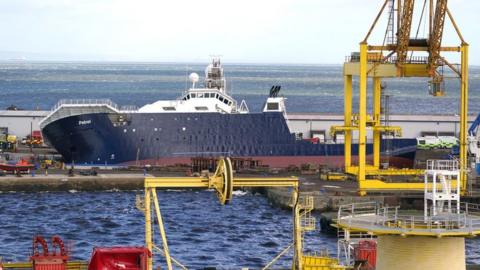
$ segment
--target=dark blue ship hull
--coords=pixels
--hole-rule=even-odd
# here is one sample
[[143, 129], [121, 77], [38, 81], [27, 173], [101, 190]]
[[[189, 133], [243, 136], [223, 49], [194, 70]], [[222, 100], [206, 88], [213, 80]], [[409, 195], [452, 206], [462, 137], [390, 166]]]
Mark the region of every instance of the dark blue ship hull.
[[[62, 118], [49, 124], [42, 130], [46, 139], [64, 158], [67, 163], [74, 162], [78, 164], [129, 164], [133, 162], [139, 162], [151, 164], [171, 164], [187, 162], [193, 157], [217, 157], [221, 156], [238, 157], [252, 157], [261, 160], [263, 164], [282, 165], [301, 163], [318, 162], [330, 165], [343, 163], [344, 144], [313, 144], [307, 141], [297, 140], [290, 131], [282, 113], [221, 114], [217, 113], [132, 113], [128, 114], [102, 113], [92, 113]], [[414, 158], [416, 139], [390, 139], [388, 143], [384, 140], [381, 146], [383, 151], [388, 147], [392, 154], [408, 166]], [[367, 147], [367, 154], [372, 154], [372, 146], [370, 143]], [[358, 152], [358, 145], [352, 144], [353, 153]]]

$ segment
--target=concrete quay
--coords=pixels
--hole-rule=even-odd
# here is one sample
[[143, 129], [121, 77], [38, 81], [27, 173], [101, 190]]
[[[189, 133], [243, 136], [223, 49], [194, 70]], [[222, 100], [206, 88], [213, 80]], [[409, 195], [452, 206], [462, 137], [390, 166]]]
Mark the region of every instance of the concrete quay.
[[62, 191], [97, 191], [120, 190], [138, 190], [143, 189], [144, 176], [143, 173], [117, 173], [115, 174], [99, 174], [96, 176], [85, 176], [81, 175], [69, 176], [62, 174], [37, 175], [33, 177], [30, 175], [22, 175], [21, 177], [11, 176], [0, 177], [0, 192], [43, 192], [47, 191], [51, 192]]

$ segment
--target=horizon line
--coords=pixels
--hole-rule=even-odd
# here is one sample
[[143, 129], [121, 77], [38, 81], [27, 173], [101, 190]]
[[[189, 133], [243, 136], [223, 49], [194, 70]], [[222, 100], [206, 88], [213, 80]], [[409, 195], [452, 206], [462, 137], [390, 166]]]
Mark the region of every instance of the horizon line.
[[[44, 63], [96, 63], [129, 64], [188, 64], [203, 65], [207, 62], [198, 60], [186, 61], [172, 61], [150, 60], [38, 60], [8, 59], [0, 59], [1, 64], [9, 63], [13, 64]], [[294, 65], [303, 66], [340, 66], [344, 64], [344, 62], [336, 63], [316, 63], [294, 62], [245, 62], [233, 61], [231, 62], [224, 62], [221, 64], [228, 65], [275, 65], [296, 66]], [[480, 67], [480, 64], [469, 64], [469, 67]]]

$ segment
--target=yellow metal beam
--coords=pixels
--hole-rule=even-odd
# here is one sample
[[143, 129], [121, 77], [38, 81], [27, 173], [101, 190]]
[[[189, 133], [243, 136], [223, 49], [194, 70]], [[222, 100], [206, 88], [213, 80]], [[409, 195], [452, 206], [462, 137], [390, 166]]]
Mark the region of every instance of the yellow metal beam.
[[430, 33], [429, 44], [429, 72], [433, 79], [436, 75], [437, 69], [440, 64], [441, 57], [440, 54], [440, 50], [443, 34], [447, 5], [447, 0], [437, 0], [435, 7], [435, 12], [433, 20], [432, 29]]
[[[144, 213], [145, 217], [145, 236], [146, 246], [152, 255], [153, 253], [152, 232], [151, 223], [152, 225], [151, 218], [151, 194], [149, 188], [150, 187], [145, 187], [144, 203], [145, 211]], [[148, 258], [147, 270], [153, 270], [152, 267], [153, 263], [152, 261], [152, 257]]]
[[159, 226], [159, 230], [161, 235], [164, 254], [167, 265], [168, 270], [172, 270], [173, 268], [168, 245], [162, 216], [160, 210], [158, 199], [155, 188], [151, 188], [151, 193], [152, 195], [156, 213], [158, 226]]
[[[389, 62], [380, 64], [376, 63], [367, 63], [368, 70], [372, 72], [367, 73], [367, 77], [374, 78], [376, 77], [381, 78], [394, 78], [398, 77], [397, 71], [395, 63], [387, 63]], [[430, 77], [428, 70], [426, 60], [425, 63], [404, 63], [402, 67], [404, 73], [400, 77]], [[344, 75], [351, 75], [360, 76], [360, 62], [348, 62], [344, 64]]]
[[[385, 46], [381, 45], [369, 45], [368, 47], [368, 51], [388, 51], [395, 50], [395, 45], [392, 46], [390, 45]], [[445, 47], [440, 47], [439, 51], [448, 52], [460, 52], [462, 47], [458, 46], [443, 46]], [[423, 51], [428, 52], [429, 48], [427, 47], [419, 47], [409, 46], [407, 51], [419, 51], [417, 52]]]
[[151, 177], [147, 177], [144, 184], [146, 188], [180, 188], [184, 187], [193, 188], [209, 188], [209, 182], [208, 178], [202, 177], [157, 177], [159, 178]]
[[[382, 175], [386, 176], [391, 175], [389, 176], [402, 175], [422, 175], [424, 174], [424, 170], [418, 169], [380, 169], [377, 167], [370, 165], [366, 165], [365, 169], [365, 173], [367, 176]], [[348, 173], [353, 175], [357, 175], [358, 173], [358, 166], [350, 166], [349, 171], [345, 171]]]
[[403, 6], [401, 19], [400, 23], [400, 27], [398, 29], [396, 50], [399, 68], [399, 72], [403, 69], [401, 67], [406, 61], [408, 50], [410, 37], [412, 18], [413, 18], [414, 0], [403, 0]]
[[[403, 129], [399, 126], [376, 126], [370, 127], [368, 126], [365, 128], [380, 132], [394, 132], [396, 136], [401, 136], [402, 130]], [[359, 129], [359, 126], [331, 126], [330, 129], [330, 133], [332, 136], [337, 133], [341, 132], [354, 131]]]
[[294, 227], [293, 233], [294, 245], [294, 263], [291, 269], [296, 270], [296, 269], [301, 270], [303, 269], [302, 265], [303, 243], [301, 227], [300, 212], [299, 202], [298, 189], [294, 187], [294, 191], [292, 195], [292, 201], [294, 205], [293, 209]]
[[367, 43], [362, 42], [360, 45], [360, 67], [359, 90], [359, 125], [358, 140], [359, 144], [358, 149], [358, 162], [359, 166], [358, 177], [358, 181], [361, 182], [365, 180], [366, 153], [366, 131], [367, 105], [366, 107], [367, 99]]
[[377, 78], [373, 78], [373, 113], [373, 118], [375, 122], [373, 133], [373, 167], [380, 167], [380, 153], [381, 133], [379, 129], [378, 129], [381, 125], [380, 121], [381, 99], [381, 82], [380, 78], [375, 77]]
[[461, 41], [462, 44], [466, 44], [466, 43], [461, 32], [456, 23], [450, 11], [447, 6], [447, 14], [451, 22], [455, 29], [458, 36]]
[[366, 172], [367, 175], [372, 176], [396, 176], [403, 175], [407, 176], [422, 175], [424, 174], [424, 170], [416, 169], [388, 169], [382, 170], [378, 169], [380, 170], [370, 170]]
[[[208, 177], [146, 177], [145, 180], [145, 187], [150, 188], [212, 188], [209, 184], [210, 181]], [[233, 179], [233, 187], [285, 187], [298, 186], [298, 177], [273, 177], [259, 178], [257, 177], [247, 178], [238, 177]]]
[[[32, 269], [32, 262], [4, 262], [1, 266], [5, 269]], [[89, 262], [87, 261], [68, 261], [67, 264], [66, 269], [69, 270], [81, 270], [85, 269], [86, 270], [88, 267]]]
[[461, 189], [464, 193], [467, 189], [467, 174], [466, 172], [468, 167], [467, 154], [467, 142], [468, 100], [468, 79], [469, 75], [468, 70], [468, 44], [462, 44], [461, 61], [461, 85], [460, 124], [460, 166], [461, 170], [460, 175], [461, 185]]
[[[425, 182], [412, 182], [411, 183], [405, 182], [386, 182], [381, 180], [375, 179], [369, 179], [359, 183], [359, 189], [360, 193], [370, 191], [425, 191]], [[427, 183], [427, 189], [430, 190], [432, 189], [432, 183]], [[456, 188], [456, 181], [452, 181], [452, 188]]]
[[234, 178], [233, 183], [233, 187], [298, 187], [298, 177], [291, 177], [276, 177], [254, 178]]
[[[345, 75], [344, 78], [344, 126], [351, 126], [352, 122], [352, 75]], [[351, 166], [351, 158], [352, 154], [351, 152], [352, 134], [352, 130], [344, 130], [344, 161], [345, 167]]]

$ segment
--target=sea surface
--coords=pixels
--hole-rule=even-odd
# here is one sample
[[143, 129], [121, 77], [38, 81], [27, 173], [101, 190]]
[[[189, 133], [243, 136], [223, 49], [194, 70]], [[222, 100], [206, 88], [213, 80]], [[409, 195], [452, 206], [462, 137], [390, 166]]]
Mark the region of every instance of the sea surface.
[[[216, 267], [220, 269], [239, 269], [244, 266], [253, 269], [261, 269], [292, 242], [292, 212], [271, 206], [264, 196], [236, 190], [231, 204], [224, 206], [220, 205], [213, 191], [195, 191], [167, 190], [158, 192], [160, 206], [166, 229], [169, 247], [173, 257], [191, 269], [202, 269], [206, 267]], [[144, 246], [144, 215], [135, 206], [135, 196], [143, 192], [71, 192], [40, 193], [0, 193], [0, 256], [5, 261], [27, 261], [32, 251], [32, 236], [39, 234], [49, 239], [54, 235], [59, 235], [64, 239], [72, 254], [72, 259], [86, 260], [90, 258], [93, 247], [112, 246]], [[318, 229], [305, 235], [305, 252], [326, 252], [333, 257], [337, 255], [337, 238], [323, 234]], [[479, 239], [466, 239], [467, 264], [480, 264]], [[272, 269], [289, 269], [292, 258], [291, 250], [286, 256], [280, 258]], [[154, 238], [157, 246], [162, 247], [157, 225], [153, 222]], [[156, 254], [155, 259], [156, 265], [165, 265], [162, 255]], [[314, 216], [318, 220], [319, 216], [316, 212]]]
[[[197, 64], [155, 63], [61, 63], [21, 62], [0, 62], [0, 110], [12, 105], [25, 109], [36, 109], [49, 110], [59, 99], [92, 99], [109, 98], [119, 105], [133, 105], [140, 106], [160, 100], [177, 98], [191, 85], [187, 78], [192, 71], [198, 73], [203, 81], [206, 63]], [[251, 111], [261, 111], [271, 85], [282, 85], [282, 95], [287, 97], [287, 111], [295, 112], [343, 113], [343, 81], [341, 65], [294, 65], [228, 64], [224, 65], [227, 82], [227, 91], [239, 101], [245, 99]], [[385, 94], [389, 96], [389, 113], [406, 114], [458, 114], [459, 86], [459, 79], [446, 79], [446, 97], [433, 97], [428, 94], [428, 79], [412, 78], [408, 79], [387, 79]], [[476, 114], [480, 111], [480, 67], [470, 67], [470, 112]], [[453, 76], [449, 72], [445, 76]]]
[[[172, 256], [191, 269], [201, 269], [205, 267], [218, 267], [218, 269], [239, 269], [243, 267], [258, 269], [265, 265], [292, 242], [292, 213], [288, 210], [282, 210], [271, 206], [263, 196], [236, 190], [232, 203], [225, 206], [220, 205], [214, 192], [206, 191], [187, 191], [171, 190], [158, 192], [160, 206], [166, 228], [169, 246]], [[70, 192], [58, 193], [12, 193], [0, 194], [0, 256], [5, 261], [27, 261], [32, 252], [32, 236], [39, 234], [49, 238], [53, 235], [60, 235], [71, 248], [73, 259], [89, 260], [94, 246], [144, 246], [144, 214], [135, 208], [135, 196], [141, 192]], [[332, 255], [336, 255], [336, 238], [320, 234], [319, 230], [308, 234], [306, 238], [307, 247], [305, 251], [319, 251], [328, 249]], [[291, 252], [279, 260], [274, 269], [289, 268], [291, 261]], [[153, 224], [155, 241], [160, 248], [161, 242], [157, 225]], [[156, 263], [163, 263], [161, 256], [157, 254]]]

